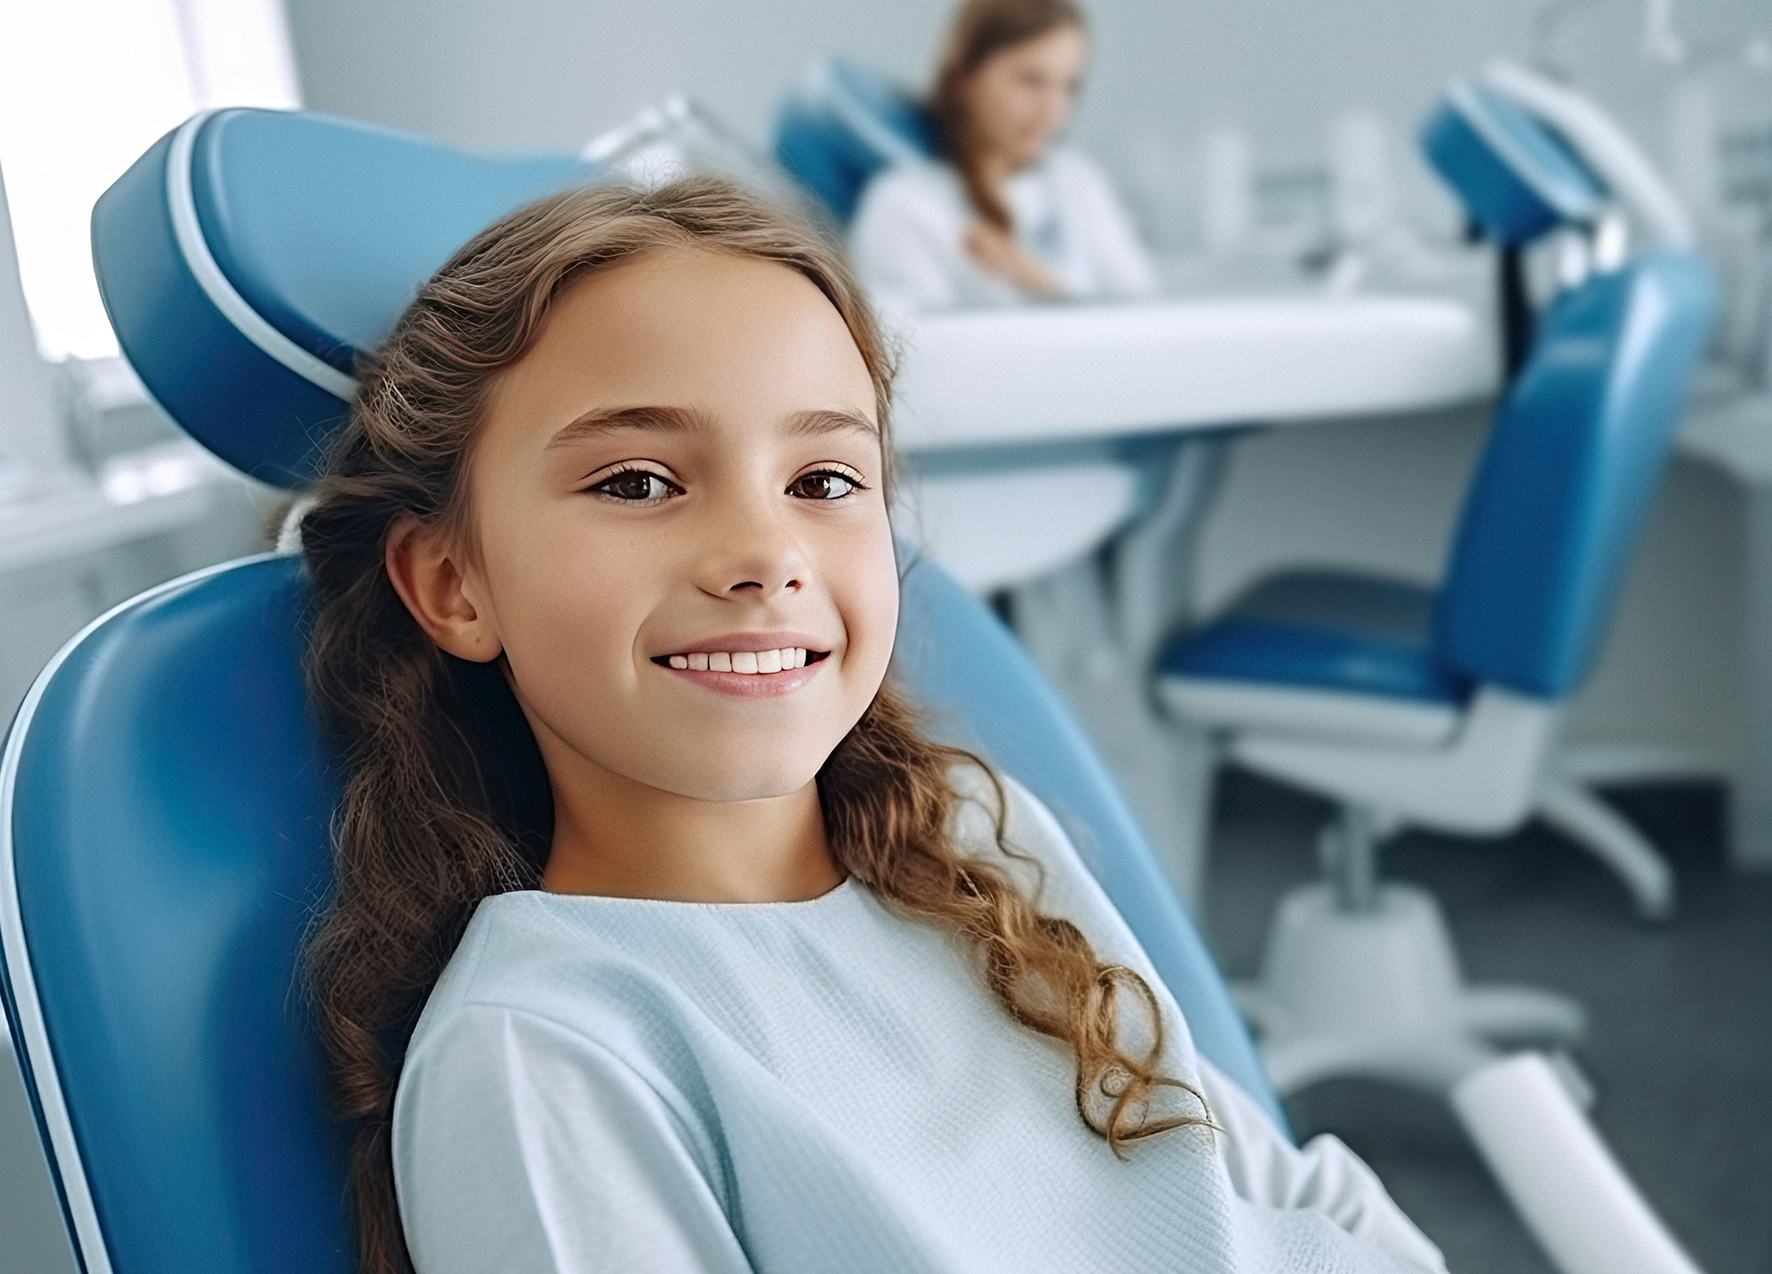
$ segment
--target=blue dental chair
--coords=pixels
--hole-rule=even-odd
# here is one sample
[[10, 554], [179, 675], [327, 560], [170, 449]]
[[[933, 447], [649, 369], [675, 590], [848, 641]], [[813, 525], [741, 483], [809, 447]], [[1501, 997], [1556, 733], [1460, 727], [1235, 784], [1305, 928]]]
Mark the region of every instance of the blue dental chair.
[[775, 154], [781, 165], [810, 191], [843, 226], [851, 220], [869, 179], [893, 164], [931, 160], [936, 152], [932, 127], [921, 107], [908, 95], [858, 64], [834, 56], [814, 63], [803, 80], [778, 106], [775, 122]]
[[[1585, 279], [1572, 284], [1533, 320], [1530, 347], [1498, 407], [1438, 589], [1340, 571], [1294, 570], [1260, 581], [1210, 622], [1175, 637], [1159, 658], [1157, 693], [1173, 717], [1217, 733], [1229, 760], [1334, 800], [1340, 809], [1322, 837], [1326, 880], [1288, 893], [1272, 925], [1261, 980], [1238, 993], [1282, 1093], [1334, 1076], [1363, 1075], [1448, 1091], [1475, 1049], [1526, 1042], [1569, 1046], [1582, 1036], [1584, 1015], [1574, 1002], [1525, 987], [1464, 987], [1437, 906], [1424, 891], [1377, 880], [1379, 843], [1408, 826], [1475, 835], [1504, 835], [1535, 814], [1594, 853], [1623, 879], [1644, 918], [1665, 919], [1674, 903], [1672, 874], [1650, 844], [1555, 761], [1560, 714], [1591, 671], [1717, 306], [1716, 281], [1699, 255], [1664, 249], [1621, 260], [1618, 243], [1594, 243]], [[1492, 239], [1517, 246], [1557, 227], [1586, 228], [1602, 239], [1611, 210], [1599, 183], [1554, 136], [1503, 95], [1473, 84], [1456, 86], [1425, 128], [1424, 147]]]
[[[321, 1057], [294, 977], [297, 946], [327, 885], [336, 770], [308, 717], [300, 671], [306, 592], [298, 558], [270, 555], [222, 565], [161, 586], [116, 608], [73, 639], [39, 677], [12, 726], [0, 762], [0, 984], [9, 1025], [75, 1250], [85, 1274], [229, 1274], [350, 1270], [344, 1178], [345, 1131], [328, 1119]], [[101, 290], [123, 349], [157, 400], [199, 441], [248, 473], [290, 487], [311, 475], [326, 434], [347, 412], [353, 355], [381, 340], [416, 286], [486, 222], [536, 196], [599, 176], [595, 165], [564, 157], [472, 157], [420, 139], [314, 114], [233, 110], [197, 117], [156, 145], [99, 201], [93, 220]], [[1068, 715], [994, 617], [927, 562], [906, 570], [898, 667], [942, 733], [980, 748], [1054, 807], [1181, 1004], [1200, 1050], [1252, 1092], [1284, 1127], [1279, 1104], [1217, 974], [1107, 775]]]

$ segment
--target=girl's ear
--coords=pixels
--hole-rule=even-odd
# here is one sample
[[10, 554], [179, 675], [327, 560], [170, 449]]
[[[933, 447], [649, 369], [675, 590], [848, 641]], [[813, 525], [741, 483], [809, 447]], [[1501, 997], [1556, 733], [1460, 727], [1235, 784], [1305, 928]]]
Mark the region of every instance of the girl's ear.
[[413, 618], [442, 650], [465, 660], [484, 663], [498, 657], [503, 647], [485, 611], [476, 603], [458, 551], [440, 531], [403, 520], [389, 534], [385, 554], [385, 568], [390, 582]]

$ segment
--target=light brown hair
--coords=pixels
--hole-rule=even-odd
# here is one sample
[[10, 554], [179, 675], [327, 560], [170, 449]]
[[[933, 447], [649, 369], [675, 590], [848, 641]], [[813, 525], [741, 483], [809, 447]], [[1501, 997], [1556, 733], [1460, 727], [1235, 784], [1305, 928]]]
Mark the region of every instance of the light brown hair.
[[[511, 214], [475, 238], [422, 288], [384, 346], [361, 366], [360, 392], [301, 531], [314, 608], [308, 656], [310, 696], [341, 749], [345, 785], [336, 817], [334, 890], [305, 947], [305, 969], [315, 1022], [327, 1050], [340, 1117], [358, 1124], [350, 1170], [361, 1271], [382, 1274], [411, 1269], [395, 1203], [390, 1140], [393, 1098], [406, 1037], [479, 901], [491, 894], [538, 887], [550, 837], [551, 805], [535, 742], [496, 666], [466, 663], [440, 652], [407, 612], [384, 571], [384, 545], [396, 523], [409, 518], [472, 540], [466, 476], [490, 385], [534, 345], [560, 292], [573, 281], [662, 250], [696, 249], [776, 261], [814, 282], [845, 320], [874, 382], [887, 459], [892, 362], [867, 305], [839, 259], [809, 226], [724, 182], [692, 178], [649, 192], [606, 186], [564, 192]], [[949, 769], [974, 757], [924, 739], [906, 702], [889, 681], [818, 773], [816, 786], [837, 866], [912, 918], [959, 932], [974, 944], [986, 982], [1014, 1019], [1075, 1049], [1077, 1113], [1120, 1155], [1128, 1143], [1195, 1120], [1154, 1114], [1154, 1090], [1182, 1084], [1157, 1072], [1163, 1026], [1153, 991], [1134, 971], [1099, 962], [1074, 924], [1040, 914], [999, 865], [962, 856], [952, 841]], [[1122, 997], [1143, 1008], [1146, 1044], [1131, 1055], [1118, 1045]]]
[[1006, 49], [1064, 27], [1085, 27], [1082, 11], [1070, 0], [967, 0], [953, 15], [927, 105], [938, 151], [954, 165], [976, 210], [985, 221], [1007, 232], [1013, 228], [1010, 209], [984, 179], [977, 136], [965, 109], [964, 90], [967, 81], [989, 58]]

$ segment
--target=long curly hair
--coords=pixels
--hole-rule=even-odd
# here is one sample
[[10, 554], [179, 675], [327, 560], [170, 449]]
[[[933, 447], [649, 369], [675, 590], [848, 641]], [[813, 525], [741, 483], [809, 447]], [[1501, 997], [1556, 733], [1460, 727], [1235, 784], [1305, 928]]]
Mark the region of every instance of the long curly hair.
[[952, 18], [926, 105], [938, 150], [955, 168], [975, 209], [986, 222], [1008, 232], [1013, 228], [1011, 212], [999, 193], [987, 183], [980, 162], [980, 146], [966, 109], [964, 88], [971, 76], [996, 53], [1059, 29], [1085, 26], [1083, 14], [1073, 0], [966, 0]]
[[[382, 348], [363, 362], [359, 394], [300, 530], [315, 608], [307, 659], [311, 699], [340, 748], [345, 781], [334, 827], [334, 889], [305, 946], [305, 972], [315, 1020], [327, 1050], [339, 1117], [357, 1124], [350, 1169], [360, 1267], [367, 1274], [410, 1270], [395, 1197], [389, 1132], [401, 1056], [415, 1020], [481, 898], [538, 886], [551, 835], [552, 801], [535, 741], [496, 665], [469, 664], [439, 651], [407, 612], [384, 570], [388, 534], [408, 518], [472, 541], [465, 475], [491, 383], [533, 346], [563, 288], [575, 280], [661, 250], [689, 248], [776, 261], [813, 281], [846, 321], [873, 379], [884, 436], [890, 401], [892, 360], [864, 300], [839, 258], [809, 226], [725, 182], [694, 178], [649, 191], [597, 185], [555, 195], [509, 215], [473, 239], [421, 289]], [[889, 681], [816, 776], [829, 842], [838, 866], [909, 917], [963, 934], [975, 947], [986, 983], [1017, 1022], [1071, 1046], [1076, 1056], [1075, 1108], [1118, 1155], [1129, 1144], [1195, 1119], [1157, 1115], [1151, 1100], [1157, 1087], [1187, 1087], [1157, 1071], [1164, 1034], [1156, 997], [1136, 972], [1098, 961], [1074, 924], [1038, 913], [1000, 864], [964, 856], [952, 841], [949, 769], [974, 757], [924, 738], [908, 705]], [[1128, 998], [1142, 1010], [1139, 1048], [1122, 1049], [1120, 1007]]]

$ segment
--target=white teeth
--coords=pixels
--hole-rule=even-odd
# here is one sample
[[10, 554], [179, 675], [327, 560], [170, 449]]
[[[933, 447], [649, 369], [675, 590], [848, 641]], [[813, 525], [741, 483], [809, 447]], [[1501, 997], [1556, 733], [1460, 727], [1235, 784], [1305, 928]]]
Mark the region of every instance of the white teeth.
[[806, 667], [810, 653], [805, 648], [785, 647], [757, 652], [701, 652], [668, 656], [667, 661], [671, 668], [681, 670], [732, 672], [744, 674], [766, 674]]

